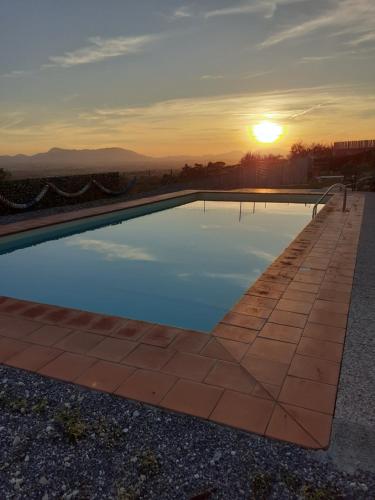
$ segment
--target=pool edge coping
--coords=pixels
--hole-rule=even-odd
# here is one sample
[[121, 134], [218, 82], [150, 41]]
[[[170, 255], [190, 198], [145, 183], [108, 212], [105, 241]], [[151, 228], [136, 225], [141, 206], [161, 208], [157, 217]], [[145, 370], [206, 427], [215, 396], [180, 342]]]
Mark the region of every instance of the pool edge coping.
[[[276, 258], [266, 270], [250, 288], [240, 299], [239, 297], [239, 302], [247, 295], [252, 295], [251, 290], [255, 289], [253, 288], [260, 285], [258, 282], [263, 282], [268, 283], [267, 287], [271, 289], [272, 290], [273, 288], [275, 293], [279, 287], [282, 284], [283, 280], [285, 285], [285, 279], [288, 279], [284, 276], [279, 275], [280, 272], [291, 271], [290, 270], [289, 266], [285, 265], [281, 267], [274, 277], [275, 278], [270, 278], [269, 270], [276, 264], [280, 264], [281, 260], [284, 259], [288, 249], [294, 245], [296, 241], [300, 240], [303, 235], [307, 235], [312, 227], [314, 227], [314, 222], [315, 221], [311, 221], [310, 223], [306, 225], [296, 238], [294, 238], [287, 248], [281, 253], [279, 257]], [[214, 332], [217, 327], [221, 323], [220, 321], [216, 327], [215, 327], [211, 333], [212, 334], [203, 334], [206, 335], [212, 339], [213, 337], [217, 343], [218, 341], [221, 345], [225, 344], [222, 337], [216, 335]], [[283, 418], [287, 420], [289, 426], [292, 425], [290, 421], [294, 421], [297, 425], [297, 427], [301, 427], [300, 423], [295, 420], [297, 419], [293, 418], [287, 411], [285, 413], [287, 416], [284, 415]], [[320, 214], [318, 219], [315, 223], [321, 221], [322, 218], [326, 219], [329, 215], [329, 211], [324, 209], [320, 212]], [[283, 403], [279, 403], [277, 398], [274, 398], [273, 394], [268, 394], [268, 396], [271, 396], [274, 403], [279, 405], [279, 406], [283, 411], [286, 409], [284, 404]], [[263, 389], [265, 389], [266, 393], [268, 392], [266, 387], [264, 385], [264, 384], [268, 385], [264, 382], [260, 381], [250, 373], [249, 374], [250, 376], [254, 378], [256, 383], [260, 385]], [[329, 442], [329, 438], [328, 437], [328, 442], [322, 444], [320, 441], [315, 440], [315, 441], [318, 446], [313, 446], [311, 447], [318, 448], [325, 448], [328, 446]], [[337, 205], [338, 196], [334, 195], [326, 206]], [[177, 193], [173, 193], [174, 196], [168, 196], [166, 198], [164, 194], [162, 198], [163, 199], [169, 199], [179, 197], [181, 197], [181, 192]], [[101, 212], [102, 213], [116, 212], [117, 211], [122, 210], [128, 207], [122, 207], [123, 203], [121, 203], [121, 208], [118, 207], [109, 211]], [[203, 191], [185, 191], [183, 196], [188, 196], [188, 195], [201, 193]], [[266, 432], [261, 432], [261, 434], [264, 434], [269, 437], [274, 437], [278, 439], [283, 439], [282, 437], [278, 436], [273, 436]], [[226, 340], [228, 340], [231, 342], [239, 342], [244, 343], [236, 339], [231, 339], [227, 337]], [[235, 324], [232, 324], [232, 330], [237, 328], [241, 329], [242, 327]], [[140, 206], [144, 204], [145, 203], [141, 203], [142, 200], [135, 200], [138, 202], [136, 206]], [[238, 302], [229, 312], [230, 315], [232, 313], [234, 309], [236, 309]], [[84, 216], [84, 218], [91, 217], [89, 216], [96, 215], [101, 215], [97, 213], [93, 213], [92, 215], [88, 215]], [[82, 217], [74, 217], [73, 219], [69, 217], [69, 220], [75, 220]], [[58, 223], [68, 222], [68, 220], [60, 220]], [[261, 328], [262, 330], [264, 325], [263, 325], [258, 331], [257, 337], [259, 335]], [[284, 294], [284, 292], [281, 292], [278, 301]], [[307, 431], [306, 430], [302, 425], [302, 433]], [[161, 201], [159, 196], [153, 202], [157, 201]], [[13, 232], [18, 232], [28, 230], [26, 229], [15, 231]], [[57, 222], [51, 222], [49, 225], [55, 224]], [[251, 429], [246, 429], [251, 431], [252, 432], [257, 432]], [[231, 323], [225, 323], [231, 327]], [[268, 427], [269, 422], [271, 418], [270, 416], [267, 426]], [[38, 226], [41, 227], [46, 227], [46, 225], [41, 225], [43, 226]], [[259, 297], [259, 293], [254, 297]], [[245, 321], [242, 317], [240, 321]], [[33, 229], [37, 228], [35, 226], [31, 228]], [[253, 330], [252, 328], [248, 328], [248, 330]], [[213, 192], [221, 192], [219, 191], [210, 191]], [[316, 239], [315, 237], [314, 243], [316, 243]], [[267, 323], [269, 321], [268, 320], [263, 323]], [[78, 211], [74, 213], [81, 212], [83, 211]], [[65, 215], [71, 215], [71, 213], [67, 214]], [[220, 422], [225, 424], [227, 422]], [[306, 438], [306, 442], [308, 442], [308, 439]], [[228, 192], [226, 191], [222, 191], [221, 193], [224, 192]], [[363, 211], [363, 205], [362, 207], [362, 213]], [[297, 443], [301, 445], [301, 442]], [[281, 268], [283, 270], [281, 271], [280, 270]], [[306, 433], [309, 435], [309, 432]], [[313, 194], [317, 194], [316, 192]], [[104, 207], [100, 207], [101, 209]], [[239, 313], [235, 313], [233, 314], [237, 314]], [[230, 423], [227, 425], [231, 425]], [[310, 443], [311, 445], [311, 441], [310, 439]], [[251, 317], [253, 316], [248, 315]], [[254, 337], [253, 342], [255, 339]], [[228, 347], [228, 343], [227, 346], [225, 347]], [[16, 225], [19, 226], [19, 224]], [[290, 441], [293, 442], [293, 440]], [[304, 445], [303, 442], [302, 445]], [[144, 198], [143, 201], [145, 200]], [[91, 208], [90, 211], [92, 210]], [[241, 317], [241, 312], [240, 315]], [[225, 341], [225, 336], [224, 339]]]

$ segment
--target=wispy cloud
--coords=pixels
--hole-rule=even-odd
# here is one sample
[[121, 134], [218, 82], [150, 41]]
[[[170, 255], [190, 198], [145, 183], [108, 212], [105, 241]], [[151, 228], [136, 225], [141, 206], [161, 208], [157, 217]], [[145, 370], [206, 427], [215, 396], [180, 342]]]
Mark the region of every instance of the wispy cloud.
[[222, 16], [234, 15], [247, 14], [251, 13], [260, 12], [265, 13], [265, 15], [272, 15], [273, 11], [273, 5], [269, 2], [265, 1], [262, 6], [262, 2], [249, 3], [208, 11], [203, 16], [207, 18]]
[[375, 4], [373, 0], [335, 0], [333, 6], [327, 11], [315, 17], [304, 22], [299, 22], [287, 28], [272, 35], [258, 45], [259, 48], [265, 48], [273, 46], [295, 38], [300, 38], [326, 28], [333, 28], [342, 29], [335, 35], [345, 34], [349, 35], [360, 34], [362, 35], [354, 40], [354, 44], [362, 43], [368, 40], [372, 40], [371, 32], [375, 29]]
[[333, 54], [326, 55], [312, 56], [305, 56], [301, 58], [298, 62], [298, 64], [309, 64], [313, 63], [318, 62], [330, 61], [344, 55], [344, 53], [335, 53]]
[[[371, 32], [362, 35], [348, 42], [348, 45], [355, 46], [362, 45], [362, 44], [370, 42], [375, 41], [375, 32]], [[374, 28], [375, 30], [375, 25]]]
[[19, 111], [14, 111], [10, 112], [0, 113], [0, 130], [5, 133], [8, 129], [11, 133], [13, 132], [15, 128], [19, 127], [24, 121], [25, 120], [25, 116], [23, 112]]
[[260, 71], [246, 74], [243, 76], [243, 79], [248, 80], [258, 78], [269, 74], [274, 72], [274, 70], [268, 70], [264, 71]]
[[140, 107], [96, 108], [93, 112], [84, 114], [84, 120], [95, 120], [103, 119], [123, 122], [131, 118], [151, 119], [156, 118], [170, 119], [180, 115], [184, 121], [196, 116], [201, 119], [221, 116], [224, 121], [250, 116], [260, 118], [271, 112], [281, 119], [286, 119], [305, 109], [320, 106], [324, 104], [333, 102], [337, 103], [347, 99], [346, 95], [355, 92], [352, 86], [339, 85], [311, 87], [295, 88], [282, 91], [258, 92], [243, 94], [233, 94], [211, 97], [199, 97], [161, 101], [148, 106]]
[[28, 70], [14, 70], [9, 72], [1, 75], [0, 76], [6, 78], [17, 78], [30, 75], [32, 72]]
[[148, 34], [134, 37], [126, 37], [104, 38], [99, 36], [89, 38], [90, 45], [75, 50], [70, 52], [66, 52], [62, 55], [58, 56], [49, 56], [49, 64], [43, 65], [46, 67], [54, 66], [69, 67], [85, 64], [94, 63], [105, 59], [117, 57], [136, 53], [145, 48], [145, 46], [150, 45], [164, 36], [160, 34]]
[[192, 15], [188, 7], [187, 6], [183, 6], [179, 8], [178, 8], [173, 12], [172, 17], [172, 18], [177, 19], [192, 17]]
[[324, 104], [318, 104], [302, 110], [300, 110], [290, 115], [289, 119], [292, 120], [293, 120], [300, 117], [312, 112], [322, 107], [323, 106], [328, 106], [329, 104], [330, 103], [326, 103]]
[[121, 260], [144, 261], [157, 261], [156, 257], [141, 248], [134, 247], [129, 245], [92, 239], [76, 238], [65, 243], [69, 246], [77, 246], [84, 250], [92, 251], [100, 254], [104, 256], [105, 260], [112, 261]]
[[255, 13], [259, 13], [263, 14], [267, 18], [271, 18], [274, 14], [276, 10], [279, 5], [285, 5], [302, 2], [307, 0], [255, 0], [257, 1], [248, 2], [235, 5], [228, 7], [207, 11], [204, 15], [204, 17], [209, 18], [221, 16], [235, 15], [239, 15]]
[[202, 75], [200, 78], [203, 80], [214, 80], [223, 79], [224, 77], [224, 75], [219, 75], [221, 74], [216, 75], [206, 74], [207, 75]]

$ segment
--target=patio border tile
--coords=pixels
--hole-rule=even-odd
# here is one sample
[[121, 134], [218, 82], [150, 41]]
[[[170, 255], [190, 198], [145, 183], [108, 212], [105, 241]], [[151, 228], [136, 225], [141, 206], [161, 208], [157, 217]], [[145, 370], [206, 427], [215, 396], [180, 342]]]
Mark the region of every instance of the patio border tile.
[[[214, 421], [313, 448], [328, 447], [347, 320], [364, 200], [362, 195], [355, 193], [348, 196], [346, 213], [341, 212], [340, 195], [334, 195], [326, 205], [246, 292], [209, 335], [198, 332], [5, 297], [0, 297], [0, 360], [52, 377], [81, 384]], [[185, 191], [117, 204], [30, 220], [0, 228], [0, 236], [19, 232], [182, 196], [201, 196], [201, 192]], [[67, 349], [75, 349], [86, 354], [71, 353]], [[123, 351], [115, 347], [126, 346]]]

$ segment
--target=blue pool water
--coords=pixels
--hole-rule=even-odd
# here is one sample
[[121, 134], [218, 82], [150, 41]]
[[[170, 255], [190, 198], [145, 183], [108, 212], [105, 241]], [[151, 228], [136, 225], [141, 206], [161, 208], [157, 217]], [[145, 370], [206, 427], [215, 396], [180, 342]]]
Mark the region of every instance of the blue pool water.
[[91, 220], [62, 233], [62, 226], [22, 236], [20, 241], [13, 239], [5, 245], [0, 243], [0, 295], [154, 322], [209, 332], [257, 278], [311, 219], [311, 206], [302, 204], [270, 203], [257, 203], [249, 202], [239, 202], [219, 201], [196, 201], [124, 221], [124, 212], [108, 218], [101, 221], [100, 227], [90, 229]]

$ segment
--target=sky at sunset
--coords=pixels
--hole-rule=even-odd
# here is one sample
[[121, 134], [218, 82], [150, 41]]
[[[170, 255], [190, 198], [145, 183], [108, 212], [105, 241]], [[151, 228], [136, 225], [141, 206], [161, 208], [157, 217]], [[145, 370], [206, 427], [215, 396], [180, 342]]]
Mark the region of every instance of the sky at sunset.
[[[54, 147], [73, 148], [125, 147], [147, 155], [205, 154], [252, 150], [285, 153], [296, 140], [308, 142], [375, 138], [375, 0], [62, 0], [0, 0], [0, 154], [35, 153]], [[250, 127], [266, 118], [284, 126], [284, 134], [275, 144], [262, 146], [252, 136]]]

